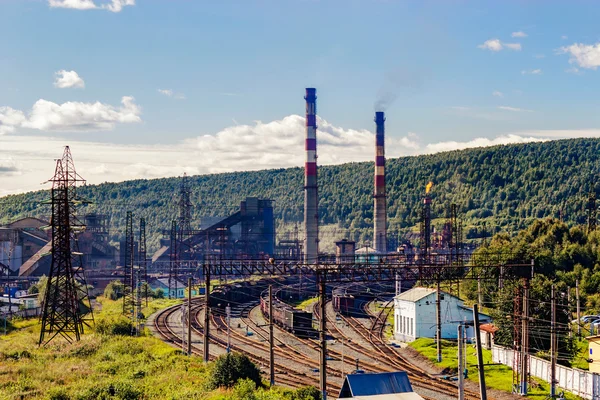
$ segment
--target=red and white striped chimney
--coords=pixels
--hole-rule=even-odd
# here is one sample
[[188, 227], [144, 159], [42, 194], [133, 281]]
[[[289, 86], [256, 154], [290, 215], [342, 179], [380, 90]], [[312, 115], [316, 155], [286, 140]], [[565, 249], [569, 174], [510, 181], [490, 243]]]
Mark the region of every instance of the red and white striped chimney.
[[386, 195], [385, 172], [385, 148], [384, 144], [385, 126], [385, 121], [384, 112], [379, 111], [375, 113], [376, 133], [375, 140], [376, 144], [375, 161], [374, 200], [374, 248], [381, 253], [387, 253], [387, 218]]
[[316, 132], [317, 128], [316, 121], [316, 88], [306, 88], [306, 143], [305, 148], [306, 152], [305, 175], [305, 198], [304, 221], [305, 226], [304, 263], [316, 263], [318, 260], [318, 222], [319, 218], [318, 211], [317, 159]]

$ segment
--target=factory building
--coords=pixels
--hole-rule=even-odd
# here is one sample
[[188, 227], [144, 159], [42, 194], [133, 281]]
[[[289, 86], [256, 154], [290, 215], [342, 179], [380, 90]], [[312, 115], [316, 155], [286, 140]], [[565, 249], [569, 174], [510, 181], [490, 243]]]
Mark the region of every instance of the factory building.
[[7, 225], [0, 227], [0, 263], [7, 267], [10, 271], [10, 275], [17, 275], [20, 268], [25, 262], [44, 247], [50, 239], [47, 231], [43, 229], [49, 223], [43, 220], [35, 218], [23, 218]]
[[[24, 218], [0, 227], [0, 263], [8, 267], [11, 275], [26, 277], [36, 277], [49, 274], [52, 247], [50, 223], [37, 218]], [[86, 230], [77, 236], [76, 246], [78, 246], [77, 251], [83, 254], [83, 264], [87, 272], [103, 269], [113, 268], [116, 264], [117, 250], [109, 244], [109, 221], [107, 216], [93, 214], [85, 215]]]
[[[273, 200], [261, 199], [254, 197], [249, 197], [240, 203], [240, 209], [229, 216], [211, 221], [212, 223], [202, 229], [192, 231], [192, 235], [186, 235], [182, 243], [178, 244], [178, 260], [183, 262], [193, 260], [201, 261], [208, 257], [216, 257], [228, 259], [236, 258], [256, 259], [274, 255], [275, 249], [275, 226], [273, 212]], [[170, 239], [165, 237], [161, 241], [161, 247], [152, 257], [153, 268], [160, 269], [169, 263], [171, 258]]]

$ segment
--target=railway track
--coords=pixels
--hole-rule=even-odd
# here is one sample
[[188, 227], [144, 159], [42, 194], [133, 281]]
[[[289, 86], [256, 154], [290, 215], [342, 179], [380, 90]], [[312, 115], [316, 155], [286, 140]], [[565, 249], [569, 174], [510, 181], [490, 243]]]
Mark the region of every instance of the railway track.
[[[384, 308], [376, 315], [368, 314], [372, 317], [370, 329], [368, 328], [355, 317], [349, 317], [340, 315], [341, 320], [350, 328], [360, 336], [364, 342], [369, 344], [369, 346], [364, 346], [357, 343], [350, 338], [327, 313], [328, 328], [338, 333], [333, 336], [343, 337], [353, 349], [366, 357], [373, 357], [374, 355], [381, 360], [385, 360], [385, 364], [392, 368], [393, 371], [401, 370], [407, 372], [414, 387], [433, 391], [446, 396], [451, 396], [457, 391], [457, 387], [451, 383], [431, 375], [407, 361], [395, 348], [386, 344], [383, 338], [383, 330], [385, 326], [385, 319], [381, 321], [385, 308]], [[479, 399], [479, 394], [465, 390], [465, 399], [471, 400], [475, 400]], [[318, 302], [314, 309], [315, 317], [320, 318], [320, 308]], [[374, 320], [376, 317], [379, 321]]]
[[[169, 321], [179, 309], [181, 305], [177, 305], [163, 310], [158, 313], [154, 320], [154, 327], [159, 336], [166, 342], [174, 345], [181, 346], [182, 342], [178, 332], [170, 325]], [[291, 368], [282, 366], [276, 366], [277, 381], [290, 387], [295, 388], [315, 384], [314, 378]], [[232, 341], [230, 349], [246, 354], [252, 361], [258, 364], [268, 365], [269, 361], [267, 357], [256, 354], [256, 351], [249, 351], [245, 346], [252, 346], [255, 350], [260, 349], [261, 345], [252, 344], [237, 332], [231, 331], [236, 333], [236, 342]], [[222, 338], [219, 332], [226, 331], [226, 324], [221, 316], [215, 316], [212, 312], [213, 329], [217, 332], [210, 335], [211, 344], [215, 344], [221, 348], [227, 348], [227, 340]], [[204, 331], [200, 320], [200, 316], [204, 308], [204, 302], [196, 301], [192, 306], [192, 315], [194, 316], [191, 322], [192, 329], [196, 335], [203, 335]], [[341, 387], [338, 385], [330, 385], [329, 395], [335, 396]], [[199, 356], [203, 356], [203, 350], [197, 346], [192, 345], [192, 353]], [[290, 354], [281, 353], [280, 356], [294, 360]], [[209, 358], [213, 361], [216, 357], [212, 354]], [[242, 341], [242, 345], [236, 343]]]

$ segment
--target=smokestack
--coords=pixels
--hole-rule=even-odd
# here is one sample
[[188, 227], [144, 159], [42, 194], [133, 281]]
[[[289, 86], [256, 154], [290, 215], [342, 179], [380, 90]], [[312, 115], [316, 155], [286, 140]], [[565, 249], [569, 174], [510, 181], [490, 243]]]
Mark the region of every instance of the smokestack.
[[384, 112], [380, 111], [375, 113], [376, 132], [375, 141], [376, 148], [375, 155], [375, 169], [374, 192], [374, 246], [377, 251], [381, 253], [387, 253], [387, 219], [385, 171], [385, 147], [384, 143], [385, 127], [385, 121]]
[[304, 263], [316, 263], [318, 260], [318, 197], [317, 174], [317, 162], [316, 132], [317, 128], [316, 121], [316, 88], [306, 88], [306, 143], [305, 148], [306, 152], [305, 175], [305, 199], [304, 220], [305, 228]]

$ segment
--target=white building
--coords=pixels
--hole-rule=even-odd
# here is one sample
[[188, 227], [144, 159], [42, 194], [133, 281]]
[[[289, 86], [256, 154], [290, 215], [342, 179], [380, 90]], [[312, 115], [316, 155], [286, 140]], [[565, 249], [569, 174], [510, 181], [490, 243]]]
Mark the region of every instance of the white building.
[[[398, 295], [394, 299], [394, 336], [399, 341], [410, 342], [422, 337], [435, 338], [437, 325], [436, 320], [436, 289], [416, 287]], [[457, 339], [457, 330], [459, 322], [473, 320], [473, 309], [464, 306], [461, 299], [443, 291], [440, 298], [441, 306], [441, 331], [443, 339]], [[480, 322], [489, 322], [489, 316], [479, 313]], [[474, 337], [472, 326], [467, 331], [467, 338]]]

